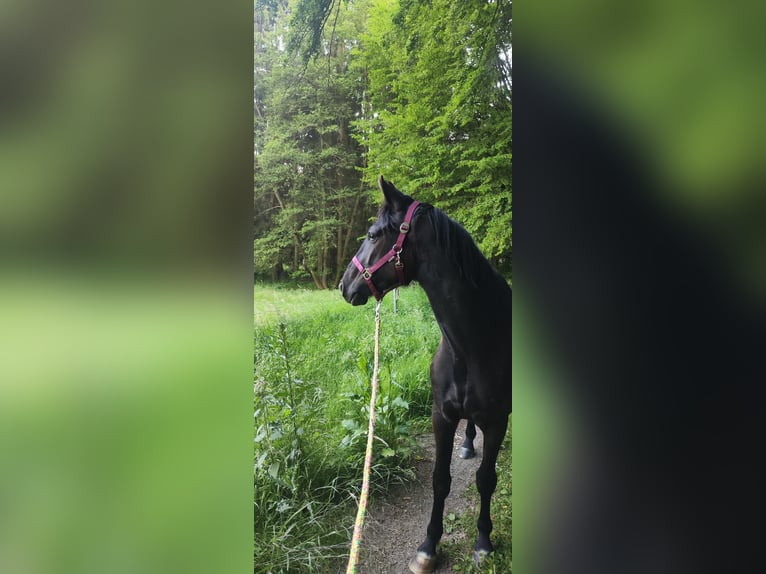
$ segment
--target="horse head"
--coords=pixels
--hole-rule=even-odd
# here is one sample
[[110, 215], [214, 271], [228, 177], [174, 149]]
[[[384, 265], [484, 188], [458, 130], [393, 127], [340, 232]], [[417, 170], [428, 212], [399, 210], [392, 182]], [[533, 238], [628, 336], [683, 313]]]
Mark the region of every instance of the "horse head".
[[368, 230], [367, 236], [345, 271], [338, 288], [346, 300], [353, 305], [364, 305], [371, 295], [380, 300], [388, 291], [398, 286], [409, 284], [417, 274], [417, 259], [414, 247], [416, 234], [412, 228], [412, 218], [419, 203], [401, 192], [392, 183], [385, 181], [381, 175], [378, 179], [378, 185], [384, 196], [384, 201], [379, 211], [377, 219]]

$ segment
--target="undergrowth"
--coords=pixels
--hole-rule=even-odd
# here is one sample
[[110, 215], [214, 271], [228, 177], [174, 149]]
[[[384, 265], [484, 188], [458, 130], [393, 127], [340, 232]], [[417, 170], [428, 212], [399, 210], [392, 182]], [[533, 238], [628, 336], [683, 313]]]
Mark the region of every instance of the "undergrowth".
[[[327, 572], [336, 570], [345, 558], [361, 481], [369, 407], [374, 325], [372, 303], [360, 309], [349, 306], [328, 292], [281, 292], [257, 285], [255, 291], [254, 382], [255, 397], [254, 478], [255, 574], [280, 573]], [[380, 387], [377, 405], [376, 441], [371, 484], [373, 493], [386, 491], [390, 485], [413, 478], [412, 458], [415, 453], [413, 424], [422, 429], [424, 418], [430, 417], [429, 365], [440, 336], [424, 293], [418, 288], [402, 289], [397, 314], [393, 313], [391, 297], [383, 304], [380, 352]]]

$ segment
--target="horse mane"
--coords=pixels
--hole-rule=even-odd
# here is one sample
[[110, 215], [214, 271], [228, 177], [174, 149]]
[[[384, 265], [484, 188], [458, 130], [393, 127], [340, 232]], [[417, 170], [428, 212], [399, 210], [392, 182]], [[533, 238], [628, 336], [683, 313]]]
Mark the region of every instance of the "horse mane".
[[474, 288], [491, 286], [498, 278], [505, 282], [482, 253], [471, 236], [462, 225], [452, 219], [440, 209], [428, 205], [428, 209], [423, 214], [430, 223], [434, 232], [437, 246], [442, 252], [448, 254], [451, 261], [459, 272], [460, 276]]

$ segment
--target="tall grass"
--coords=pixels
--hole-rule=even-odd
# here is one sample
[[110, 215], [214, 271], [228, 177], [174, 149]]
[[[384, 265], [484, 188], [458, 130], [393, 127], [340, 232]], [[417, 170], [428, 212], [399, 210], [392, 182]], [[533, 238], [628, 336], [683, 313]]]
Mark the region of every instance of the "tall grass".
[[[337, 293], [302, 290], [286, 290], [257, 285], [255, 289], [255, 323], [254, 346], [255, 372], [255, 508], [255, 573], [302, 572], [328, 572], [337, 569], [345, 556], [361, 477], [369, 404], [374, 322], [372, 304], [357, 309], [343, 302]], [[372, 491], [383, 491], [393, 484], [412, 477], [411, 460], [414, 450], [412, 425], [430, 416], [430, 387], [427, 370], [440, 336], [424, 293], [416, 287], [401, 290], [398, 314], [393, 313], [391, 296], [382, 307], [380, 390], [377, 406], [376, 443], [372, 477]]]

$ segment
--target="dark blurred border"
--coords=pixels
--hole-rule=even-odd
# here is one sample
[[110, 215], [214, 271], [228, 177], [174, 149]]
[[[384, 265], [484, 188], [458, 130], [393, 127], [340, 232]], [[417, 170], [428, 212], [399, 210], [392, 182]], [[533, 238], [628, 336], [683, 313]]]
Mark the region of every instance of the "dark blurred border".
[[514, 331], [515, 458], [514, 559], [520, 573], [750, 572], [759, 570], [764, 475], [758, 454], [763, 443], [766, 318], [764, 183], [761, 103], [764, 95], [760, 45], [753, 21], [763, 10], [752, 3], [739, 3], [724, 15], [692, 1], [611, 3], [592, 0], [574, 2], [538, 2], [516, 11], [514, 89], [515, 172]]

